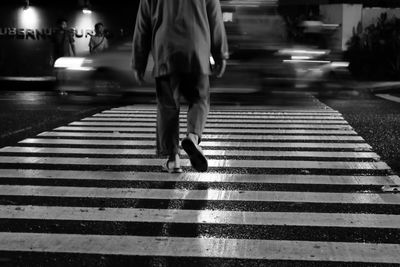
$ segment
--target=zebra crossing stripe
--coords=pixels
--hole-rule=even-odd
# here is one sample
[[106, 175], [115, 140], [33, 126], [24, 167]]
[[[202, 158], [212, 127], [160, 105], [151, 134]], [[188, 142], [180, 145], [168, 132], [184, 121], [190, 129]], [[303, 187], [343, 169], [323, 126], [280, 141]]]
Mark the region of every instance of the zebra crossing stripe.
[[[221, 160], [211, 159], [207, 161], [210, 168], [256, 168], [260, 169], [264, 168], [273, 169], [315, 169], [348, 170], [390, 170], [390, 168], [385, 162], [360, 162], [322, 161], [308, 161], [286, 160]], [[0, 164], [6, 164], [10, 163], [19, 164], [40, 164], [63, 165], [74, 165], [97, 166], [134, 166], [138, 167], [147, 166], [161, 166], [161, 160], [159, 159], [134, 158], [130, 159], [124, 158], [82, 158], [60, 157], [30, 157], [0, 156]], [[188, 159], [181, 159], [181, 166], [186, 167], [190, 167], [191, 165]]]
[[256, 225], [295, 226], [340, 227], [345, 227], [354, 228], [359, 227], [400, 229], [400, 215], [392, 215], [360, 214], [334, 213], [309, 213], [287, 212], [257, 212], [198, 210], [158, 209], [107, 208], [102, 209], [86, 207], [54, 207], [32, 206], [16, 206], [0, 206], [0, 219], [28, 219], [51, 220], [71, 220], [94, 221], [123, 222], [177, 223], [206, 224]]
[[[325, 124], [326, 125], [318, 124], [261, 124], [210, 124], [210, 122], [205, 130], [206, 133], [210, 128], [227, 129], [233, 129], [237, 128], [242, 129], [249, 130], [249, 128], [266, 129], [290, 129], [294, 130], [299, 128], [302, 129], [311, 129], [316, 130], [321, 129], [346, 130], [344, 129], [352, 130], [352, 126], [344, 124], [337, 125]], [[132, 131], [137, 127], [151, 127], [151, 131], [155, 131], [156, 123], [154, 122], [146, 123], [148, 122], [139, 122], [134, 125], [130, 127], [116, 127], [94, 126], [89, 127], [75, 126], [62, 126], [55, 129], [59, 130], [63, 130], [92, 131], [116, 131], [114, 130], [123, 131]], [[186, 129], [186, 123], [181, 123], [181, 129], [184, 130]]]
[[[258, 123], [258, 125], [262, 124], [275, 123], [280, 123], [285, 124], [283, 123], [291, 124], [289, 123], [300, 124], [330, 124], [339, 125], [343, 124], [348, 125], [348, 123], [344, 120], [297, 120], [290, 119], [286, 120], [246, 120], [246, 123]], [[122, 127], [131, 126], [135, 126], [136, 122], [150, 122], [155, 121], [147, 118], [146, 118], [134, 118], [135, 122], [101, 122], [81, 121], [73, 122], [68, 125], [75, 126], [83, 126], [81, 125], [92, 126], [96, 125], [99, 126], [118, 126]], [[244, 121], [239, 119], [239, 120], [215, 119], [207, 120], [207, 123], [243, 123]], [[180, 122], [186, 122], [186, 119], [180, 119]]]
[[[125, 121], [123, 122], [136, 121], [136, 120], [137, 117], [111, 117], [97, 116], [93, 116], [95, 117], [90, 117], [84, 118], [80, 121], [91, 121], [95, 122], [108, 121]], [[324, 118], [317, 118], [320, 120], [326, 119]], [[156, 121], [151, 119], [150, 119], [147, 121]], [[298, 118], [301, 119], [309, 119], [307, 118]], [[247, 119], [242, 120], [245, 121], [247, 121]], [[140, 119], [143, 120], [143, 118]], [[180, 118], [183, 119], [185, 118]]]
[[[229, 124], [218, 124], [208, 123], [205, 131], [211, 128], [228, 129], [232, 129], [239, 128], [248, 130], [250, 128], [257, 128], [261, 131], [265, 129], [290, 129], [294, 130], [299, 128], [302, 129], [323, 129], [344, 130], [348, 129], [350, 130], [353, 128], [349, 125], [343, 124], [335, 125], [337, 124], [281, 124], [277, 123], [265, 124]], [[103, 126], [101, 127], [97, 126], [87, 127], [62, 126], [56, 129], [91, 129], [96, 131], [100, 131], [105, 129], [109, 129], [111, 131], [116, 128], [121, 131], [133, 131], [129, 129], [133, 127], [107, 127]], [[156, 125], [156, 122], [136, 122], [134, 127], [151, 127], [153, 132]], [[186, 122], [181, 124], [181, 127], [186, 128]], [[146, 131], [150, 131], [147, 128]]]
[[129, 181], [149, 181], [172, 182], [204, 182], [235, 183], [284, 184], [314, 184], [337, 185], [396, 185], [400, 184], [400, 178], [397, 176], [374, 176], [334, 175], [298, 175], [290, 174], [286, 175], [264, 174], [236, 174], [214, 173], [184, 173], [176, 175], [170, 175], [166, 173], [154, 172], [125, 172], [103, 171], [82, 171], [60, 170], [21, 169], [0, 169], [0, 178], [11, 178], [16, 179], [20, 178], [39, 179], [56, 179], [87, 180]]
[[400, 244], [384, 244], [341, 242], [286, 241], [276, 240], [254, 240], [214, 238], [165, 237], [161, 236], [150, 237], [130, 236], [98, 235], [56, 234], [25, 233], [0, 233], [0, 251], [42, 252], [57, 253], [78, 253], [108, 255], [145, 256], [186, 257], [245, 259], [274, 260], [288, 260], [333, 262], [386, 263], [400, 263]]
[[[209, 113], [207, 118], [239, 118], [244, 119], [251, 118], [255, 119], [276, 118], [284, 118], [291, 117], [296, 118], [300, 117], [309, 118], [319, 118], [323, 119], [328, 118], [326, 119], [332, 118], [343, 119], [342, 114], [338, 113], [334, 114], [312, 113], [294, 113], [290, 114], [280, 113], [269, 113], [259, 114], [249, 113], [251, 114], [245, 113], [226, 113], [222, 114], [216, 113]], [[112, 117], [121, 115], [121, 117], [128, 115], [133, 116], [143, 117], [156, 118], [157, 113], [150, 113], [132, 112], [126, 113], [128, 112], [113, 112], [105, 111], [103, 112], [94, 114], [93, 116], [106, 117]], [[182, 111], [179, 115], [184, 118], [187, 117], [187, 113]]]
[[152, 189], [130, 188], [78, 187], [48, 186], [5, 185], [0, 185], [0, 196], [17, 196], [40, 197], [58, 197], [97, 198], [120, 199], [146, 199], [169, 200], [215, 201], [272, 202], [291, 202], [314, 203], [348, 204], [395, 205], [400, 205], [400, 195], [395, 194], [375, 193], [330, 193], [308, 192], [259, 191], [244, 191], [222, 190], [213, 189], [203, 190], [169, 189]]
[[[230, 112], [234, 109], [235, 112], [251, 112], [282, 111], [286, 111], [291, 112], [295, 111], [302, 112], [318, 111], [325, 112], [329, 112], [336, 111], [331, 108], [319, 102], [319, 105], [316, 105], [316, 98], [310, 96], [309, 101], [314, 105], [308, 105], [304, 108], [305, 107], [298, 107], [295, 105], [286, 106], [282, 105], [270, 105], [264, 106], [244, 105], [232, 107], [232, 105], [220, 105], [211, 107], [211, 111], [218, 112]], [[141, 104], [135, 104], [133, 105], [123, 106], [114, 108], [111, 110], [120, 109], [134, 110], [149, 111], [155, 111], [156, 109], [155, 105]], [[181, 105], [181, 110], [187, 110], [189, 106], [185, 105]]]
[[[247, 114], [256, 115], [261, 114], [261, 115], [273, 113], [272, 114], [278, 113], [287, 114], [299, 113], [301, 114], [308, 113], [327, 114], [325, 113], [332, 114], [340, 114], [340, 112], [336, 110], [330, 109], [313, 109], [315, 108], [307, 109], [272, 109], [265, 107], [265, 109], [250, 109], [252, 108], [245, 109], [237, 107], [228, 109], [217, 109], [216, 106], [212, 106], [208, 114]], [[122, 112], [133, 113], [157, 113], [157, 108], [151, 109], [129, 108], [113, 108], [108, 110], [104, 110], [103, 112], [116, 113]], [[189, 109], [185, 107], [181, 107], [180, 110], [181, 112], [186, 113]]]
[[[260, 116], [267, 115], [294, 115], [292, 116], [301, 115], [299, 116], [306, 115], [337, 116], [343, 115], [339, 111], [333, 110], [309, 109], [311, 110], [279, 110], [267, 109], [263, 111], [251, 110], [236, 109], [232, 110], [219, 110], [211, 109], [209, 113], [211, 115], [262, 115]], [[128, 114], [157, 114], [157, 109], [149, 110], [142, 110], [138, 109], [122, 110], [113, 109], [109, 110], [105, 110], [100, 113], [119, 114], [117, 113]], [[184, 109], [180, 109], [181, 114], [186, 114], [188, 111], [188, 109]]]
[[[273, 115], [277, 114], [282, 115], [341, 115], [340, 112], [331, 109], [329, 110], [316, 109], [298, 110], [292, 109], [294, 110], [274, 109], [266, 109], [262, 111], [256, 110], [251, 110], [251, 108], [247, 109], [248, 110], [242, 109], [243, 110], [238, 109], [232, 110], [232, 106], [230, 110], [221, 110], [211, 109], [209, 114], [214, 115], [214, 114], [227, 115], [239, 115], [243, 114], [256, 115]], [[149, 110], [136, 108], [130, 109], [125, 109], [113, 108], [115, 109], [106, 110], [101, 113], [115, 113], [150, 114], [156, 114], [158, 110], [154, 109], [147, 109]], [[181, 113], [186, 113], [188, 109], [181, 109]]]
[[[358, 136], [354, 136], [320, 135], [243, 135], [221, 134], [204, 134], [202, 137], [203, 140], [210, 139], [249, 140], [266, 140], [264, 141], [273, 140], [303, 140], [326, 141], [365, 141], [362, 137]], [[45, 132], [38, 135], [44, 137], [80, 137], [78, 138], [86, 137], [119, 138], [139, 138], [156, 139], [156, 133], [93, 133], [71, 132], [62, 132], [59, 131], [55, 132]], [[181, 134], [180, 138], [186, 137], [186, 134]]]
[[[317, 113], [299, 113], [295, 114], [273, 113], [256, 114], [236, 113], [226, 113], [224, 114], [208, 113], [206, 118], [219, 119], [249, 119], [247, 118], [256, 119], [291, 119], [289, 118], [299, 119], [303, 118], [308, 119], [314, 119], [318, 118], [323, 119], [343, 119], [343, 115], [339, 113], [335, 114]], [[150, 113], [130, 112], [126, 113], [114, 112], [109, 112], [105, 111], [105, 112], [96, 113], [91, 116], [96, 117], [102, 117], [106, 118], [119, 117], [133, 117], [152, 118], [154, 119], [158, 116], [157, 113]], [[187, 118], [187, 112], [181, 112], [178, 114], [180, 118]]]
[[[274, 115], [286, 115], [299, 116], [306, 115], [329, 116], [339, 116], [343, 115], [338, 111], [334, 110], [322, 110], [318, 109], [302, 110], [276, 110], [271, 109], [259, 110], [250, 110], [252, 109], [246, 110], [241, 109], [221, 110], [216, 110], [211, 108], [208, 114], [211, 115], [253, 115], [257, 116]], [[138, 109], [124, 110], [116, 110], [113, 109], [101, 111], [101, 113], [108, 114], [157, 114], [157, 109], [151, 110], [142, 110]], [[188, 109], [184, 109], [180, 108], [180, 114], [187, 114]]]
[[[357, 135], [357, 133], [351, 129], [343, 130], [337, 130], [327, 129], [323, 130], [303, 129], [251, 129], [251, 134], [299, 134], [299, 135], [303, 134], [312, 135], [310, 134], [318, 135], [316, 134], [329, 135]], [[219, 133], [219, 134], [223, 133], [240, 134], [249, 134], [249, 129], [231, 128], [232, 129], [226, 128], [206, 128], [203, 134], [215, 133]], [[134, 126], [129, 128], [131, 132], [146, 132], [155, 133], [155, 128], [138, 127]], [[63, 129], [67, 131], [76, 129], [78, 127], [70, 127], [66, 126], [62, 127], [56, 129], [62, 131]], [[112, 131], [113, 132], [119, 133], [120, 128], [114, 127]], [[188, 131], [184, 128], [180, 128], [181, 133], [185, 133]], [[99, 131], [105, 128], [97, 128]]]
[[[294, 105], [289, 106], [277, 105], [272, 105], [256, 106], [252, 105], [242, 106], [222, 105], [212, 105], [210, 108], [210, 112], [221, 113], [240, 113], [244, 112], [251, 113], [281, 112], [291, 113], [294, 112], [320, 112], [333, 113], [338, 111], [333, 109], [329, 107], [324, 104], [317, 106], [312, 106], [308, 105], [305, 107], [298, 107]], [[133, 112], [137, 111], [144, 112], [157, 112], [156, 104], [152, 105], [142, 106], [137, 105], [133, 106], [125, 106], [117, 107], [106, 110], [107, 111], [122, 111]], [[189, 109], [187, 105], [181, 105], [180, 110], [185, 112]]]
[[[323, 148], [346, 149], [371, 149], [371, 146], [365, 143], [319, 143], [297, 142], [244, 142], [205, 141], [201, 142], [201, 147], [236, 147], [240, 148], [244, 147], [259, 148], [318, 148], [325, 149]], [[106, 140], [74, 139], [51, 139], [29, 138], [18, 142], [22, 144], [43, 144], [66, 145], [96, 145], [100, 146], [104, 145], [113, 146], [155, 146], [155, 141], [151, 140]]]
[[[245, 120], [250, 119], [254, 120], [277, 119], [294, 119], [327, 120], [340, 120], [344, 118], [340, 116], [321, 116], [315, 115], [299, 116], [301, 115], [296, 116], [274, 115], [264, 115], [266, 116], [258, 115], [211, 115], [213, 114], [207, 116], [208, 119], [238, 119]], [[93, 117], [86, 118], [86, 120], [91, 119], [106, 120], [112, 120], [116, 118], [121, 119], [143, 118], [156, 119], [156, 114], [127, 114], [103, 113], [93, 114]], [[181, 114], [180, 117], [181, 119], [185, 119], [188, 117], [184, 114]]]
[[[340, 113], [339, 111], [332, 109], [310, 108], [309, 109], [289, 108], [286, 109], [280, 106], [279, 109], [270, 108], [270, 106], [265, 106], [261, 109], [255, 109], [249, 106], [247, 107], [241, 107], [243, 108], [237, 106], [233, 108], [226, 106], [220, 109], [217, 108], [221, 106], [211, 106], [209, 113], [212, 114], [252, 114], [257, 115], [257, 114], [280, 113], [290, 113], [288, 114], [297, 113]], [[101, 112], [110, 112], [110, 113], [114, 112], [118, 113], [119, 112], [127, 112], [152, 113], [157, 113], [157, 109], [154, 104], [154, 108], [146, 109], [142, 109], [138, 107], [126, 108], [128, 107], [120, 107], [108, 109]], [[179, 111], [186, 113], [188, 110], [188, 106], [181, 106]]]
[[[203, 153], [207, 156], [237, 156], [239, 155], [243, 157], [297, 157], [326, 158], [365, 158], [378, 159], [379, 157], [375, 152], [359, 152], [315, 151], [270, 151], [262, 150], [264, 151], [250, 150], [203, 150]], [[92, 154], [99, 155], [156, 155], [156, 149], [110, 149], [88, 148], [67, 148], [45, 147], [5, 147], [0, 149], [0, 153], [38, 153], [61, 154], [77, 154], [88, 155]]]

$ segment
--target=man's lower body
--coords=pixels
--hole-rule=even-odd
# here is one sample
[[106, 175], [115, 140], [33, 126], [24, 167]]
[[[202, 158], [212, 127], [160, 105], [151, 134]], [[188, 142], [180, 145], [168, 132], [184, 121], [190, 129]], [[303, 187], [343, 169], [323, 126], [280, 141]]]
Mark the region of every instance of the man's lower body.
[[189, 74], [173, 74], [156, 78], [157, 104], [157, 154], [160, 156], [167, 156], [168, 158], [164, 168], [170, 172], [181, 172], [179, 152], [179, 124], [180, 102], [180, 97], [183, 96], [188, 103], [187, 122], [187, 137], [182, 140], [182, 146], [187, 153], [194, 168], [198, 171], [206, 171], [208, 166], [207, 161], [203, 154], [199, 145], [206, 122], [210, 106], [209, 79], [209, 75]]

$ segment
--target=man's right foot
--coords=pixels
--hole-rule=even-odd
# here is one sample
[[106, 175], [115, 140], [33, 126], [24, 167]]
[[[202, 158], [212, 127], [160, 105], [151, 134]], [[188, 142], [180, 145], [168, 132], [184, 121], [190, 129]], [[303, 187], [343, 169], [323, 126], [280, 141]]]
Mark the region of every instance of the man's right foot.
[[208, 163], [206, 158], [203, 153], [199, 145], [192, 140], [191, 138], [187, 137], [182, 140], [182, 147], [185, 151], [189, 157], [192, 166], [196, 171], [203, 172], [207, 171], [208, 167]]

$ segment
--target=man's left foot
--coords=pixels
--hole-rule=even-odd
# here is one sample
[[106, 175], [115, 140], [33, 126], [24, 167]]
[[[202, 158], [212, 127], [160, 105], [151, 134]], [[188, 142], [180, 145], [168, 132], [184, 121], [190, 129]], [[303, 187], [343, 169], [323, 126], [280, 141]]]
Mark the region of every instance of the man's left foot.
[[169, 173], [182, 173], [183, 171], [179, 164], [178, 165], [176, 161], [173, 161], [167, 160], [162, 166], [163, 171], [165, 171]]

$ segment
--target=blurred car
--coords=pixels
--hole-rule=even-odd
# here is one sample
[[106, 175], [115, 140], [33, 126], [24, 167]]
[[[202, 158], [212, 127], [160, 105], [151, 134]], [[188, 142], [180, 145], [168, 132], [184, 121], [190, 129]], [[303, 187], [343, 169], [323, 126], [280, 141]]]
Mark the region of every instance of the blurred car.
[[348, 62], [344, 62], [336, 59], [334, 54], [329, 50], [313, 48], [312, 47], [294, 46], [296, 47], [281, 49], [277, 53], [281, 55], [286, 55], [291, 58], [283, 60], [284, 63], [291, 65], [295, 72], [295, 80], [294, 88], [316, 88], [323, 89], [328, 82], [339, 82], [339, 80], [333, 81], [335, 73], [339, 73], [348, 72]]
[[149, 91], [149, 88], [154, 86], [154, 82], [151, 76], [153, 62], [150, 57], [145, 76], [145, 82], [141, 87], [137, 84], [133, 77], [131, 66], [131, 42], [124, 42], [113, 46], [109, 51], [84, 57], [63, 57], [56, 60], [54, 67], [56, 72], [57, 88], [59, 91], [72, 92], [110, 93], [117, 93], [142, 90]]
[[250, 2], [242, 1], [227, 1], [222, 4], [231, 55], [227, 68], [226, 75], [230, 79], [223, 79], [216, 83], [221, 85], [229, 83], [238, 86], [246, 85], [256, 87], [263, 92], [273, 90], [284, 90], [290, 88], [304, 89], [313, 88], [323, 88], [327, 81], [332, 81], [336, 73], [347, 72], [348, 62], [341, 62], [341, 55], [331, 51], [325, 47], [323, 43], [341, 25], [325, 24], [320, 21], [303, 20], [298, 26], [301, 33], [301, 40], [293, 40], [289, 42], [287, 35], [287, 26], [276, 5], [271, 4], [266, 1], [255, 0]]
[[276, 6], [270, 5], [266, 5], [264, 1], [253, 1], [247, 4], [245, 1], [229, 1], [227, 2], [222, 2], [222, 7], [229, 46], [230, 54], [230, 58], [227, 65], [225, 77], [220, 80], [214, 80], [215, 86], [250, 87], [262, 92], [268, 90], [278, 87], [292, 87], [295, 76], [295, 71], [291, 65], [283, 64], [283, 60], [287, 59], [288, 55], [281, 55], [276, 52], [288, 45], [286, 34], [286, 25], [282, 17], [278, 14]]

